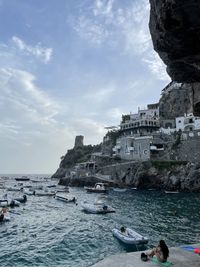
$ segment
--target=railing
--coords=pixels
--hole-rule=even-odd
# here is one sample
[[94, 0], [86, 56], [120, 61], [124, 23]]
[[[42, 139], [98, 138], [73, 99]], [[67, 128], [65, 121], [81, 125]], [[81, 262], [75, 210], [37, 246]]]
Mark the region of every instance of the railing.
[[144, 127], [160, 127], [160, 124], [158, 120], [151, 120], [145, 119], [147, 120], [140, 120], [132, 122], [130, 120], [129, 123], [121, 123], [120, 128], [122, 130], [134, 128], [142, 127], [146, 126]]

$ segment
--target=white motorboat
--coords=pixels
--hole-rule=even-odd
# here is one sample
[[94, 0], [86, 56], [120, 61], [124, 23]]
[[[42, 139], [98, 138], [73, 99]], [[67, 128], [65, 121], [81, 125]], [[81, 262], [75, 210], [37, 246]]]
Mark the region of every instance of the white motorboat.
[[74, 195], [68, 194], [66, 194], [62, 193], [64, 194], [59, 193], [58, 195], [58, 192], [55, 196], [56, 199], [59, 200], [66, 202], [74, 202], [75, 204], [76, 200], [76, 197]]
[[56, 194], [54, 192], [44, 191], [35, 191], [35, 196], [53, 196]]
[[23, 193], [26, 195], [35, 195], [35, 191], [32, 191], [28, 189], [23, 189]]
[[82, 202], [81, 201], [81, 206], [83, 209], [85, 211], [89, 213], [100, 214], [111, 213], [115, 212], [115, 209], [110, 206], [105, 204], [106, 203], [99, 203], [91, 204], [86, 201]]
[[63, 192], [69, 193], [69, 187], [66, 186], [62, 187], [64, 186], [60, 187], [62, 186], [57, 186], [55, 189], [56, 193]]
[[15, 178], [16, 181], [29, 181], [31, 179], [26, 176], [22, 176], [22, 177]]
[[122, 232], [121, 230], [115, 228], [115, 229], [112, 230], [113, 235], [122, 242], [126, 244], [133, 245], [143, 244], [147, 244], [148, 242], [148, 238], [141, 235], [133, 230], [129, 228], [126, 228], [125, 231]]
[[17, 201], [19, 201], [17, 202], [23, 203], [27, 202], [27, 197], [25, 193], [22, 197], [18, 197], [13, 199]]
[[23, 189], [18, 187], [13, 186], [15, 187], [8, 187], [6, 188], [8, 192], [9, 191], [21, 191]]
[[179, 193], [179, 191], [165, 191], [166, 194], [175, 194]]
[[8, 206], [10, 206], [12, 208], [20, 206], [20, 202], [14, 199], [12, 199], [12, 200], [8, 202]]
[[105, 184], [103, 183], [96, 183], [94, 187], [86, 187], [84, 188], [88, 191], [86, 192], [101, 193], [106, 193], [109, 191], [105, 188]]
[[8, 200], [6, 199], [1, 199], [0, 202], [0, 207], [7, 207], [8, 205]]
[[125, 188], [113, 188], [113, 191], [118, 192], [126, 192], [128, 190]]

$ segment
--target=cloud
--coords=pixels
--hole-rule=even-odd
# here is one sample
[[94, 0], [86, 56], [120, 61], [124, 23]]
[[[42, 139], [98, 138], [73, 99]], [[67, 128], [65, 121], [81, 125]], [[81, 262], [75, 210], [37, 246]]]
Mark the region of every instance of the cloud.
[[112, 11], [114, 0], [96, 0], [95, 3], [94, 7], [93, 12], [95, 16], [101, 15], [112, 16]]
[[76, 32], [80, 35], [80, 37], [88, 41], [89, 39], [89, 42], [98, 46], [99, 46], [106, 40], [109, 35], [109, 32], [100, 24], [96, 22], [95, 22], [89, 18], [84, 17], [86, 16], [81, 16], [76, 22], [73, 27]]
[[[61, 148], [64, 144], [70, 147], [74, 140], [74, 137], [82, 133], [87, 137], [88, 142], [94, 144], [101, 141], [104, 133], [103, 123], [87, 117], [87, 112], [89, 109], [82, 97], [77, 100], [75, 96], [70, 104], [70, 99], [59, 99], [55, 100], [53, 97], [46, 93], [44, 89], [36, 86], [36, 77], [32, 74], [26, 71], [12, 68], [0, 68], [0, 86], [1, 90], [0, 103], [0, 111], [1, 115], [0, 122], [0, 137], [12, 139], [27, 147], [30, 147], [32, 143], [43, 141], [44, 143], [48, 142]], [[112, 93], [112, 89], [110, 92], [103, 90], [96, 95], [102, 100], [108, 93]], [[92, 101], [88, 99], [88, 104]]]
[[145, 64], [147, 64], [147, 65], [150, 70], [159, 80], [164, 81], [170, 82], [170, 80], [171, 80], [166, 71], [166, 67], [156, 52], [153, 52], [149, 55], [147, 55], [142, 59]]
[[98, 86], [96, 86], [95, 91], [93, 90], [88, 93], [84, 95], [83, 94], [83, 99], [91, 102], [92, 101], [94, 105], [99, 104], [103, 104], [101, 103], [109, 101], [110, 97], [112, 97], [114, 95], [116, 88], [115, 89], [114, 85], [109, 85], [102, 88], [98, 88]]
[[88, 7], [87, 12], [89, 12], [89, 16], [82, 15], [79, 17], [74, 17], [72, 25], [75, 30], [79, 35], [79, 36], [88, 42], [100, 47], [104, 47], [105, 46], [114, 48], [116, 51], [119, 50], [122, 56], [135, 58], [137, 56], [140, 62], [146, 64], [146, 66], [156, 78], [156, 79], [164, 81], [169, 81], [168, 75], [166, 73], [165, 66], [161, 60], [153, 50], [151, 38], [148, 25], [149, 21], [150, 8], [149, 1], [145, 0], [131, 2], [127, 5], [122, 5], [113, 0], [96, 0], [92, 6]]
[[12, 41], [17, 48], [25, 54], [28, 55], [32, 55], [39, 59], [44, 63], [46, 64], [50, 61], [52, 56], [53, 50], [52, 48], [46, 48], [41, 46], [39, 42], [36, 46], [33, 46], [26, 44], [23, 40], [16, 36], [13, 36], [12, 39]]
[[13, 107], [17, 110], [24, 110], [24, 116], [28, 117], [35, 121], [41, 123], [39, 124], [46, 123], [51, 123], [53, 118], [58, 112], [58, 104], [54, 101], [46, 94], [35, 85], [35, 77], [31, 74], [29, 72], [11, 68], [0, 68], [0, 84], [2, 88], [2, 96]]

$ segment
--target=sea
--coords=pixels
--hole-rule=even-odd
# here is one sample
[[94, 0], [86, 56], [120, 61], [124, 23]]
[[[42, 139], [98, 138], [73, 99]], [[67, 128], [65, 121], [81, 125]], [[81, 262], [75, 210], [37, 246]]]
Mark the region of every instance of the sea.
[[[0, 267], [24, 267], [33, 266], [43, 267], [52, 266], [63, 267], [85, 267], [90, 266], [110, 255], [126, 252], [136, 251], [151, 248], [157, 244], [160, 239], [164, 239], [168, 246], [179, 246], [185, 244], [200, 243], [200, 193], [189, 193], [167, 194], [163, 191], [145, 190], [128, 190], [125, 192], [116, 192], [110, 189], [108, 194], [87, 193], [85, 189], [73, 187], [70, 191], [77, 199], [77, 204], [71, 203], [66, 203], [58, 200], [53, 197], [41, 196], [28, 196], [28, 201], [20, 206], [10, 210], [10, 221], [1, 223], [0, 226]], [[145, 246], [126, 246], [119, 242], [112, 234], [112, 229], [121, 227], [122, 226], [128, 227], [149, 238], [149, 243]], [[80, 203], [85, 200], [92, 203], [98, 200], [104, 201], [116, 209], [116, 213], [104, 214], [87, 214], [82, 209]], [[17, 184], [14, 178], [20, 175], [9, 175], [9, 179], [5, 181], [7, 185], [13, 185]], [[41, 175], [28, 176], [32, 178], [41, 178], [47, 176]], [[5, 189], [0, 189], [0, 199], [5, 193]], [[8, 191], [9, 197], [13, 197], [14, 192]], [[49, 184], [53, 182], [57, 183], [58, 180], [49, 180]]]

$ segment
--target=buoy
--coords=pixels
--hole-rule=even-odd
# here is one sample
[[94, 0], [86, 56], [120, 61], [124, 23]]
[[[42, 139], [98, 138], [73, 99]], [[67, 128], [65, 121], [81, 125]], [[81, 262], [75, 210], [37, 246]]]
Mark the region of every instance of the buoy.
[[200, 248], [195, 248], [194, 251], [195, 253], [200, 254]]

